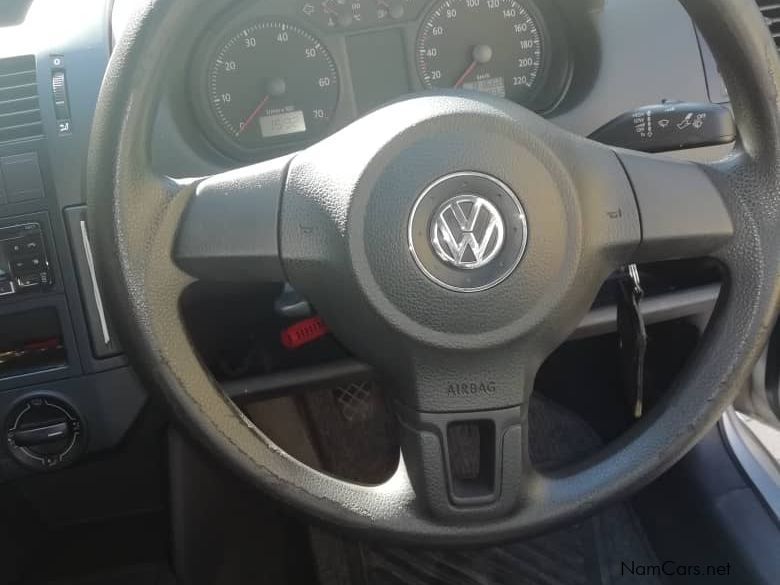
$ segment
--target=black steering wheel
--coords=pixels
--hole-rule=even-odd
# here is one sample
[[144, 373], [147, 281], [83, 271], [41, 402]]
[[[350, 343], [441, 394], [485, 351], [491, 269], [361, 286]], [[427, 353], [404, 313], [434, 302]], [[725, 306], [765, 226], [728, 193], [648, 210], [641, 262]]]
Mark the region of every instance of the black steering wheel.
[[[110, 309], [138, 373], [167, 397], [181, 421], [215, 453], [259, 488], [314, 518], [376, 538], [431, 545], [487, 543], [526, 535], [585, 514], [649, 482], [679, 459], [718, 419], [748, 375], [775, 320], [778, 302], [780, 238], [778, 57], [753, 0], [686, 0], [682, 2], [712, 47], [729, 90], [741, 138], [734, 153], [720, 163], [700, 165], [612, 149], [571, 134], [509, 101], [458, 93], [428, 93], [386, 106], [297, 154], [184, 184], [154, 174], [150, 160], [150, 137], [169, 61], [200, 5], [216, 0], [158, 0], [148, 2], [112, 55], [96, 111], [88, 166], [88, 194], [99, 265]], [[183, 290], [197, 279], [288, 282], [310, 301], [344, 345], [391, 380], [402, 431], [402, 459], [394, 476], [381, 486], [356, 485], [315, 471], [291, 457], [265, 437], [222, 392], [198, 358], [186, 332], [179, 306]], [[724, 266], [725, 285], [700, 347], [665, 399], [626, 434], [589, 460], [551, 475], [535, 470], [528, 457], [527, 411], [535, 374], [546, 356], [569, 337], [609, 273], [624, 264], [709, 255]], [[462, 425], [479, 433], [484, 464], [478, 477], [459, 477], [449, 463], [450, 450]]]

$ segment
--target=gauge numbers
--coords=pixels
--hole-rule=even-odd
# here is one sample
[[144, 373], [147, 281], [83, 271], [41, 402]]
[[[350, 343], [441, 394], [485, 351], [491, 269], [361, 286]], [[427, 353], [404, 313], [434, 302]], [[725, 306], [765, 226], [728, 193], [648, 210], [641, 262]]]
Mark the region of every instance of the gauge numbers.
[[543, 37], [535, 10], [529, 4], [516, 0], [444, 0], [435, 4], [423, 23], [417, 42], [417, 64], [424, 86], [431, 88], [457, 88], [473, 90], [507, 98], [522, 104], [537, 88], [544, 63]]
[[298, 26], [280, 20], [263, 20], [240, 29], [222, 42], [214, 53], [209, 65], [207, 78], [209, 105], [218, 127], [229, 141], [244, 151], [253, 151], [286, 143], [317, 138], [327, 130], [338, 102], [339, 84], [336, 66], [331, 55], [318, 39]]

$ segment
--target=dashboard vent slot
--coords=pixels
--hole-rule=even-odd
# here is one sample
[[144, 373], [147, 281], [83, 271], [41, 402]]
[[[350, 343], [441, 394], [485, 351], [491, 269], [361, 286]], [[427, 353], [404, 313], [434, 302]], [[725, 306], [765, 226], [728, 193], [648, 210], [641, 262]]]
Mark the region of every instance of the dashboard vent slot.
[[756, 0], [759, 8], [764, 18], [766, 24], [774, 40], [776, 46], [780, 49], [780, 0]]
[[0, 59], [0, 143], [42, 137], [43, 132], [37, 84], [34, 56], [30, 55]]

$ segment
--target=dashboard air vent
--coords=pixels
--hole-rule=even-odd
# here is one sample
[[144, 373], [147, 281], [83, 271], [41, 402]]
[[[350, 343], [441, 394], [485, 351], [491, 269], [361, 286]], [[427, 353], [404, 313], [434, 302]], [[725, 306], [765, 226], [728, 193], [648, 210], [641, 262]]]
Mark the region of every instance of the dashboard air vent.
[[32, 55], [0, 59], [0, 143], [39, 137], [43, 136], [43, 131], [36, 78], [35, 59]]
[[756, 1], [777, 47], [780, 49], [780, 0], [756, 0]]

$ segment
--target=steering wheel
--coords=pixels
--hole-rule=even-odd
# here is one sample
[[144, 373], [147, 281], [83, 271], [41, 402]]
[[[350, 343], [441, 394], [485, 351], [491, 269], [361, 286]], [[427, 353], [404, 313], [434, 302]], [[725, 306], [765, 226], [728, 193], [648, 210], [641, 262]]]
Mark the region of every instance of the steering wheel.
[[[88, 165], [88, 197], [100, 272], [111, 312], [132, 362], [144, 380], [165, 394], [181, 422], [213, 452], [254, 485], [309, 516], [369, 538], [430, 545], [479, 545], [528, 535], [587, 514], [651, 481], [683, 456], [719, 418], [749, 374], [774, 323], [778, 306], [780, 242], [778, 55], [753, 0], [685, 0], [681, 1], [711, 46], [729, 90], [740, 136], [735, 152], [719, 163], [700, 165], [610, 148], [566, 132], [522, 107], [504, 100], [464, 93], [427, 93], [383, 107], [302, 152], [195, 181], [174, 181], [153, 172], [148, 147], [169, 61], [200, 5], [216, 0], [153, 0], [139, 14], [112, 55], [95, 114]], [[288, 282], [311, 302], [341, 342], [390, 381], [401, 430], [402, 457], [396, 473], [382, 486], [358, 485], [321, 473], [292, 458], [263, 435], [223, 393], [197, 356], [181, 318], [182, 291], [196, 280]], [[718, 258], [724, 269], [724, 288], [698, 350], [664, 399], [627, 433], [588, 460], [551, 474], [534, 469], [528, 454], [527, 412], [535, 374], [547, 355], [564, 342], [587, 311], [606, 277], [628, 263], [702, 256]], [[449, 463], [460, 431], [479, 435], [482, 463], [479, 474], [463, 476]]]

